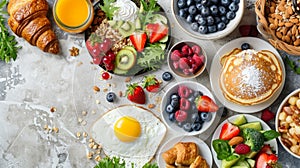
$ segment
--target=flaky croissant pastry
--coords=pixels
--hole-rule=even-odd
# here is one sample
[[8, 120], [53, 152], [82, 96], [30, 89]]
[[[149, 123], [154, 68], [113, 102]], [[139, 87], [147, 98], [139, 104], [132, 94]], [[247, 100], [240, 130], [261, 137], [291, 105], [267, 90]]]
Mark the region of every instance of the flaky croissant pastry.
[[51, 24], [49, 20], [46, 16], [49, 8], [48, 4], [46, 0], [10, 0], [7, 9], [10, 16], [8, 20], [8, 24], [13, 32], [20, 37], [22, 37], [32, 45], [36, 46], [45, 52], [56, 54], [60, 53], [59, 52], [59, 44], [55, 34], [51, 28]]

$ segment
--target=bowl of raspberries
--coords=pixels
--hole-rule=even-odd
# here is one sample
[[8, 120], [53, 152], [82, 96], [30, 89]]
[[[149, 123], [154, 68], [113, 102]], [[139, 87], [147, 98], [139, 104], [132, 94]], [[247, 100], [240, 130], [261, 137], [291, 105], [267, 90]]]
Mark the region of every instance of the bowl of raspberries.
[[242, 18], [244, 10], [244, 0], [173, 0], [171, 5], [173, 14], [177, 22], [184, 31], [190, 35], [196, 38], [203, 39], [219, 39], [229, 35], [232, 31], [236, 29]]
[[208, 130], [216, 118], [216, 113], [219, 109], [211, 92], [203, 85], [197, 82], [191, 81], [182, 81], [184, 82], [179, 82], [170, 87], [163, 96], [161, 105], [162, 117], [165, 124], [172, 130], [183, 135], [195, 135], [200, 134]]
[[195, 78], [201, 74], [205, 70], [207, 63], [207, 58], [206, 54], [204, 50], [201, 46], [194, 42], [188, 41], [181, 41], [174, 44], [169, 51], [167, 60], [169, 68], [174, 74], [180, 77], [185, 78]]

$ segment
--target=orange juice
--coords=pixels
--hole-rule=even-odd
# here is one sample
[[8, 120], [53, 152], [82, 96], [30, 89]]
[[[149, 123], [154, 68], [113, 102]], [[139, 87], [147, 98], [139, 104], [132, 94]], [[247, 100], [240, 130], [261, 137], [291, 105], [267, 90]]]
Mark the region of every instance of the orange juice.
[[91, 23], [93, 19], [93, 8], [91, 2], [88, 0], [56, 0], [56, 1], [53, 8], [54, 18], [59, 27], [68, 32], [75, 33], [81, 32], [85, 30]]

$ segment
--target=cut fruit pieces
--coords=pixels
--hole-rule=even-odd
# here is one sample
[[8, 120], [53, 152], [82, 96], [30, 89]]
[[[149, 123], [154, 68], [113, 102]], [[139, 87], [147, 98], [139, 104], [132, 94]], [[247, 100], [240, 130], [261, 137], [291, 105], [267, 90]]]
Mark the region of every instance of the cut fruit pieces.
[[127, 71], [133, 67], [134, 67], [134, 66], [136, 62], [136, 53], [135, 55], [131, 49], [121, 49], [116, 56], [115, 67], [118, 69], [125, 71]]

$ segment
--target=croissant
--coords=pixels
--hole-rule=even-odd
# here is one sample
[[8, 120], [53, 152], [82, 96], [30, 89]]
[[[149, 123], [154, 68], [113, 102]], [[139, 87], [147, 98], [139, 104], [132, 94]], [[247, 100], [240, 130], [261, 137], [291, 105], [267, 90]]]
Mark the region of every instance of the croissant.
[[57, 38], [55, 34], [51, 28], [51, 23], [47, 17], [48, 10], [49, 8], [48, 4], [46, 0], [10, 0], [8, 5], [7, 10], [10, 16], [8, 20], [8, 24], [11, 29], [17, 36], [22, 37], [32, 45], [36, 46], [45, 52], [56, 54], [60, 53], [59, 52], [59, 43]]

